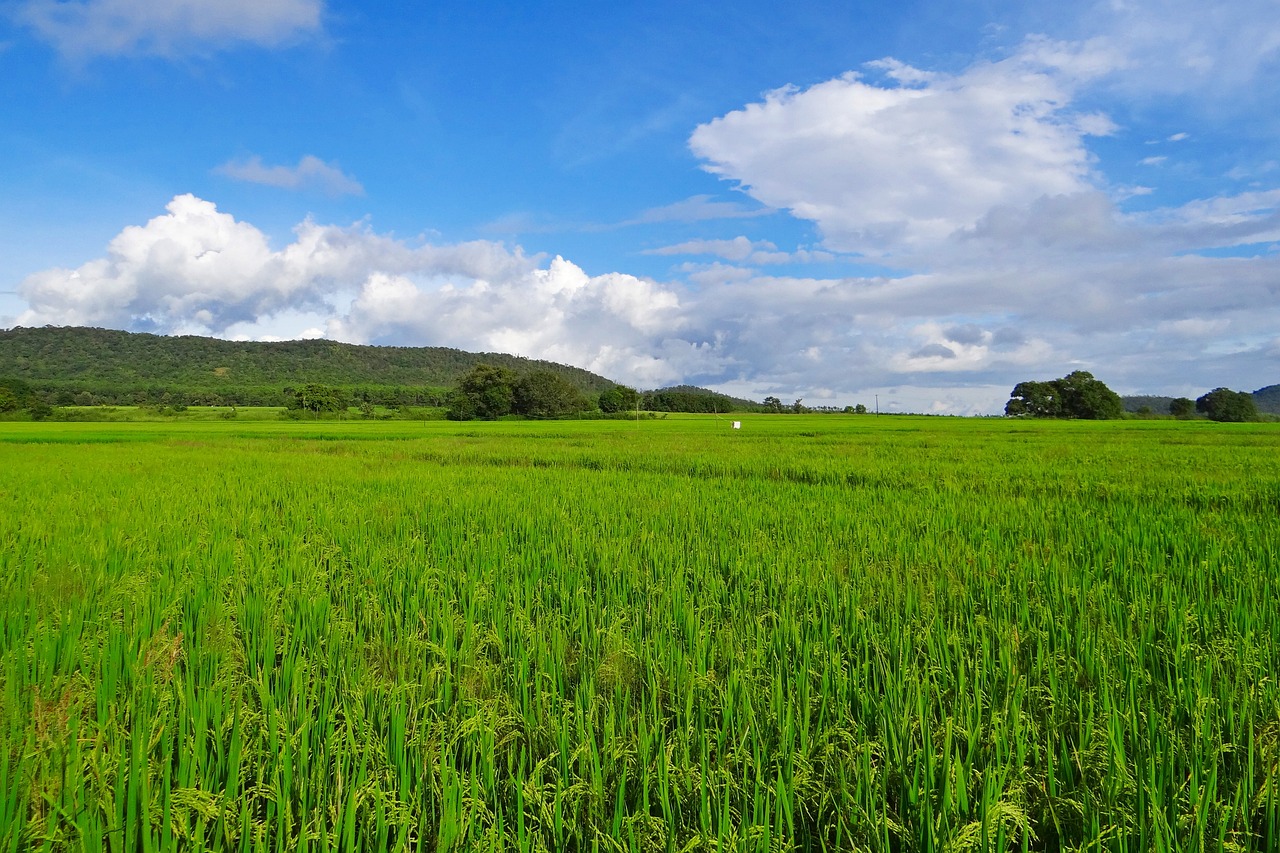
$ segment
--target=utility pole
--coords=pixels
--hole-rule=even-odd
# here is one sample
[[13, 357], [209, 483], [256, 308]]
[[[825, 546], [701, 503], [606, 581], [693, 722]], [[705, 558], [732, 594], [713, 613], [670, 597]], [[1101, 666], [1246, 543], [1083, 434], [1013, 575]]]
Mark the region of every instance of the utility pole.
[[875, 397], [876, 412], [877, 416], [880, 412], [879, 411], [878, 398], [878, 394], [876, 394]]

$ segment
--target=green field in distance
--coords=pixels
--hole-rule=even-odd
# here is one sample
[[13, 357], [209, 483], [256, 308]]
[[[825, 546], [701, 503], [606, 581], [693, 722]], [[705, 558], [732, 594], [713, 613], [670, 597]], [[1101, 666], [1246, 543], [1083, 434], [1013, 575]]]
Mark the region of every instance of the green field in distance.
[[588, 850], [1145, 851], [1280, 850], [1280, 427], [1169, 421], [1062, 422], [886, 416], [676, 416], [656, 421], [0, 423], [0, 851]]

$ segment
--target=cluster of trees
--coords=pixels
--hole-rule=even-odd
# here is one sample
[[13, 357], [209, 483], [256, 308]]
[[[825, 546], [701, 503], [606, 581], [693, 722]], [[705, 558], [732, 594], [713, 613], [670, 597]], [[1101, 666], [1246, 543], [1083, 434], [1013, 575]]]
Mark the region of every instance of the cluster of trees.
[[1124, 409], [1121, 397], [1087, 371], [1075, 371], [1064, 377], [1048, 381], [1023, 381], [1015, 386], [1005, 408], [1005, 416], [1020, 417], [1092, 419], [1115, 419], [1123, 416]]
[[785, 405], [780, 398], [773, 396], [766, 396], [762, 402], [762, 406], [764, 411], [772, 413], [780, 413], [787, 412], [795, 414], [803, 414], [811, 411], [803, 405], [803, 398], [795, 400], [793, 404]]
[[638, 391], [627, 386], [617, 385], [599, 394], [598, 406], [601, 411], [607, 414], [614, 414], [637, 410], [640, 406], [641, 396]]
[[48, 416], [52, 410], [45, 400], [26, 383], [16, 379], [0, 379], [0, 414], [7, 414], [26, 410], [33, 419], [41, 420]]
[[[1099, 419], [1121, 418], [1125, 412], [1123, 400], [1089, 372], [1077, 371], [1059, 379], [1048, 381], [1026, 381], [1016, 385], [1005, 408], [1006, 416], [1027, 417]], [[1216, 421], [1239, 422], [1259, 420], [1259, 412], [1252, 394], [1219, 387], [1194, 400], [1184, 397], [1169, 400], [1168, 410], [1171, 415], [1181, 418], [1195, 417], [1197, 413]], [[1150, 414], [1150, 409], [1145, 406], [1139, 413]]]
[[309, 383], [297, 389], [288, 389], [290, 393], [287, 408], [310, 413], [318, 418], [321, 414], [346, 412], [351, 403], [350, 399], [343, 389], [324, 385], [319, 383]]
[[[595, 410], [605, 414], [624, 414], [642, 409], [649, 412], [724, 413], [747, 410], [760, 410], [760, 405], [694, 387], [681, 386], [642, 393], [626, 385], [615, 385], [602, 391], [595, 401], [562, 375], [551, 371], [536, 370], [522, 374], [499, 365], [479, 364], [462, 376], [454, 390], [444, 393], [441, 403], [447, 410], [445, 416], [452, 420], [491, 420], [511, 416], [539, 419], [568, 417]], [[286, 388], [288, 408], [317, 416], [342, 412], [355, 403], [371, 410], [374, 400], [347, 393], [342, 388], [309, 382], [300, 388]]]
[[457, 387], [449, 396], [447, 417], [452, 420], [493, 419], [511, 415], [540, 419], [564, 417], [580, 413], [592, 407], [585, 394], [563, 376], [552, 371], [536, 370], [521, 376], [508, 368], [487, 364], [479, 364], [463, 376]]
[[[1195, 411], [1203, 414], [1212, 420], [1222, 422], [1245, 422], [1259, 420], [1259, 413], [1253, 395], [1246, 392], [1237, 392], [1223, 387], [1219, 387], [1198, 398], [1194, 405]], [[1191, 402], [1185, 398], [1180, 398], [1170, 405], [1171, 413], [1178, 415], [1186, 409], [1186, 403]], [[1173, 411], [1176, 404], [1180, 411]]]
[[644, 392], [641, 405], [645, 410], [657, 412], [726, 413], [737, 411], [748, 411], [760, 408], [757, 404], [692, 386], [676, 386]]

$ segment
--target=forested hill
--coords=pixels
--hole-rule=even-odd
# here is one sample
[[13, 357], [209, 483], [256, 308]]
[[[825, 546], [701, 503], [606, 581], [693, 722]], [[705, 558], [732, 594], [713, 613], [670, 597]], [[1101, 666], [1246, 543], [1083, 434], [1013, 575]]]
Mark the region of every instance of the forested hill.
[[1266, 386], [1251, 393], [1259, 411], [1275, 414], [1280, 414], [1280, 384]]
[[471, 353], [445, 347], [391, 347], [352, 345], [325, 340], [274, 342], [236, 342], [197, 336], [172, 337], [94, 328], [68, 327], [18, 328], [0, 331], [0, 376], [21, 380], [41, 391], [95, 397], [94, 402], [150, 402], [165, 394], [193, 402], [280, 405], [284, 388], [317, 382], [354, 391], [376, 389], [375, 397], [410, 397], [402, 402], [435, 403], [429, 390], [452, 387], [461, 375], [481, 362], [509, 368], [519, 373], [546, 369], [561, 375], [584, 392], [597, 393], [615, 384], [611, 380], [578, 368], [499, 353]]

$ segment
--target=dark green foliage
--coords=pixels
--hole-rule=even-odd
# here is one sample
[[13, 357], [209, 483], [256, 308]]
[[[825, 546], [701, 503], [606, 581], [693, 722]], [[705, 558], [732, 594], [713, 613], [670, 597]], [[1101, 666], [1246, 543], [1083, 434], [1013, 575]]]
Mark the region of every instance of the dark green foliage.
[[1099, 380], [1086, 371], [1075, 371], [1058, 381], [1060, 385], [1064, 412], [1069, 417], [1087, 419], [1117, 419], [1123, 415], [1123, 406], [1119, 396]]
[[34, 420], [42, 420], [50, 414], [51, 409], [41, 396], [27, 383], [19, 379], [3, 378], [0, 382], [0, 414], [12, 414], [26, 410]]
[[1124, 408], [1120, 397], [1086, 371], [1075, 371], [1062, 378], [1046, 382], [1036, 381], [1021, 382], [1014, 388], [1005, 410], [1006, 416], [1025, 417], [1088, 419], [1114, 419], [1122, 416]]
[[517, 375], [509, 369], [488, 364], [479, 364], [463, 376], [454, 392], [449, 396], [449, 420], [494, 419], [513, 413]]
[[1221, 386], [1197, 399], [1195, 404], [1196, 410], [1206, 415], [1212, 420], [1222, 422], [1243, 422], [1258, 420], [1258, 411], [1252, 395], [1247, 392], [1236, 392]]
[[1124, 411], [1131, 413], [1137, 413], [1145, 408], [1154, 413], [1164, 413], [1169, 411], [1169, 407], [1173, 399], [1172, 397], [1156, 395], [1126, 395], [1121, 397]]
[[761, 411], [761, 405], [751, 401], [732, 397], [694, 386], [681, 385], [647, 392], [643, 395], [642, 407], [648, 411], [703, 413], [720, 413], [750, 411]]
[[298, 409], [309, 412], [317, 416], [324, 413], [338, 413], [346, 410], [348, 402], [345, 392], [341, 389], [327, 386], [317, 383], [309, 383], [294, 391], [293, 397], [290, 401], [289, 408]]
[[196, 336], [171, 337], [92, 328], [18, 328], [0, 331], [0, 375], [24, 380], [48, 403], [74, 406], [77, 394], [88, 394], [93, 405], [159, 405], [167, 392], [174, 402], [190, 405], [286, 406], [295, 388], [311, 382], [344, 389], [352, 399], [387, 406], [440, 406], [461, 375], [482, 362], [521, 372], [537, 369], [557, 372], [585, 393], [596, 394], [613, 386], [608, 379], [577, 368], [502, 354], [475, 354], [449, 348], [359, 346], [324, 340], [273, 342], [236, 342]]
[[1195, 403], [1191, 399], [1184, 397], [1181, 397], [1171, 400], [1168, 406], [1168, 410], [1171, 415], [1181, 418], [1192, 417], [1195, 413]]
[[637, 390], [624, 385], [615, 385], [614, 387], [601, 392], [598, 403], [600, 410], [608, 414], [635, 410], [639, 406], [640, 396]]
[[1005, 408], [1005, 416], [1058, 417], [1062, 417], [1062, 407], [1060, 394], [1054, 382], [1032, 381], [1023, 381], [1015, 386]]
[[539, 370], [525, 375], [516, 382], [514, 388], [513, 409], [515, 413], [537, 419], [564, 417], [584, 411], [590, 405], [585, 396], [571, 383], [558, 374], [549, 371]]

